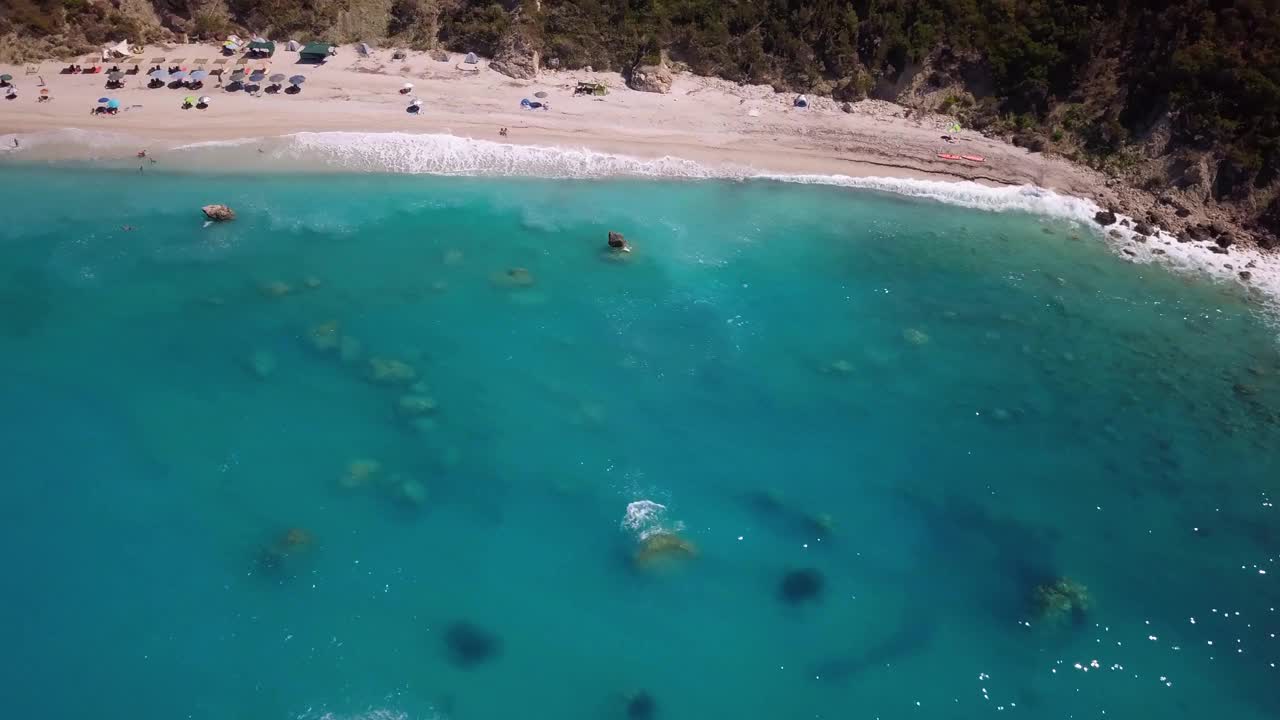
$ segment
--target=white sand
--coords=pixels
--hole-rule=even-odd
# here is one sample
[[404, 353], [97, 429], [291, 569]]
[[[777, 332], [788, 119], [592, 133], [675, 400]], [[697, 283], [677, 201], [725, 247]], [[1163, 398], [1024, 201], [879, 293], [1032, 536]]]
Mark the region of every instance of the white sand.
[[[19, 66], [0, 66], [0, 72], [13, 74], [20, 91], [19, 99], [0, 102], [0, 133], [30, 134], [57, 128], [107, 130], [140, 138], [157, 146], [313, 131], [449, 133], [464, 137], [499, 140], [498, 128], [509, 127], [508, 143], [575, 147], [642, 157], [678, 156], [705, 163], [731, 163], [771, 172], [966, 179], [995, 184], [1034, 184], [1077, 196], [1090, 196], [1105, 185], [1096, 173], [1055, 158], [1045, 158], [967, 130], [956, 134], [960, 141], [951, 145], [940, 139], [950, 121], [942, 116], [904, 119], [902, 107], [878, 101], [857, 102], [854, 113], [843, 113], [833, 101], [813, 97], [810, 109], [792, 108], [792, 98], [762, 86], [740, 86], [720, 80], [681, 75], [669, 96], [631, 91], [615, 73], [547, 72], [537, 81], [517, 81], [482, 67], [478, 72], [463, 72], [458, 55], [445, 64], [416, 51], [403, 61], [392, 61], [388, 50], [378, 50], [370, 60], [357, 59], [353, 49], [345, 47], [324, 66], [296, 64], [297, 54], [283, 51], [267, 64], [271, 73], [307, 75], [303, 93], [251, 96], [243, 92], [227, 92], [208, 81], [202, 91], [147, 89], [145, 75], [127, 76], [125, 89], [105, 90], [106, 75], [61, 75], [59, 63], [43, 62], [40, 73], [54, 100], [38, 104], [39, 80]], [[150, 48], [142, 55], [144, 74], [152, 57], [183, 58], [190, 69], [195, 58], [219, 59], [222, 55], [211, 45], [188, 45], [170, 49]], [[602, 81], [612, 90], [605, 98], [574, 97], [571, 91], [579, 80]], [[119, 99], [126, 111], [109, 118], [89, 114], [101, 95]], [[519, 102], [540, 90], [547, 92], [550, 111], [524, 111]], [[191, 94], [212, 96], [209, 110], [180, 110], [181, 98]], [[938, 152], [985, 156], [983, 164], [940, 160]], [[405, 112], [409, 97], [423, 99], [423, 112], [416, 116]], [[411, 96], [398, 94], [406, 80], [416, 84]]]

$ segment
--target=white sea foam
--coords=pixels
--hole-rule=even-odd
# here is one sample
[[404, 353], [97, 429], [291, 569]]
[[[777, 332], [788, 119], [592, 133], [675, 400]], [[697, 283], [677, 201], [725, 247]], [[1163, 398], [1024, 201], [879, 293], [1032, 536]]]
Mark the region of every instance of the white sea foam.
[[[764, 180], [878, 191], [993, 212], [1023, 212], [1075, 222], [1083, 230], [1102, 235], [1116, 252], [1137, 263], [1158, 263], [1181, 271], [1245, 286], [1271, 318], [1280, 318], [1280, 259], [1254, 251], [1233, 249], [1228, 255], [1215, 254], [1202, 244], [1178, 242], [1165, 232], [1143, 243], [1136, 242], [1133, 229], [1118, 225], [1103, 230], [1092, 220], [1099, 207], [1091, 200], [1063, 195], [1031, 185], [992, 187], [976, 183], [900, 178], [810, 174], [778, 174], [736, 164], [706, 164], [670, 156], [648, 159], [578, 148], [518, 145], [439, 134], [326, 132], [295, 134], [274, 138], [246, 138], [190, 143], [172, 149], [181, 152], [210, 155], [199, 167], [215, 168], [221, 162], [233, 162], [236, 168], [265, 159], [273, 162], [271, 167], [448, 175], [595, 179], [614, 177], [689, 179]], [[119, 154], [122, 148], [138, 146], [138, 138], [108, 131], [64, 129], [20, 136], [22, 151], [38, 147], [88, 147], [90, 159]], [[13, 135], [0, 135], [0, 150], [12, 143]], [[1251, 273], [1248, 282], [1239, 277], [1241, 270]], [[261, 152], [243, 150], [255, 145]]]
[[[902, 178], [807, 174], [779, 174], [735, 164], [711, 165], [669, 156], [651, 159], [572, 148], [516, 145], [437, 134], [327, 132], [287, 135], [270, 153], [280, 160], [310, 161], [346, 170], [454, 175], [577, 178], [631, 177], [689, 179], [766, 180], [880, 191], [992, 212], [1023, 212], [1075, 222], [1079, 228], [1103, 236], [1116, 252], [1137, 263], [1158, 263], [1178, 270], [1245, 286], [1272, 318], [1280, 317], [1280, 258], [1264, 255], [1255, 250], [1233, 250], [1227, 255], [1215, 254], [1202, 244], [1179, 243], [1164, 231], [1145, 242], [1136, 242], [1134, 230], [1119, 224], [1103, 230], [1092, 219], [1101, 208], [1091, 200], [1068, 196], [1030, 185], [993, 187], [977, 183]], [[1240, 271], [1250, 272], [1249, 281], [1241, 280]]]
[[683, 529], [683, 523], [678, 522], [672, 522], [667, 519], [667, 506], [648, 500], [639, 500], [628, 504], [623, 518], [620, 524], [621, 529], [630, 532], [637, 541], [642, 541], [654, 534], [666, 532], [677, 532]]

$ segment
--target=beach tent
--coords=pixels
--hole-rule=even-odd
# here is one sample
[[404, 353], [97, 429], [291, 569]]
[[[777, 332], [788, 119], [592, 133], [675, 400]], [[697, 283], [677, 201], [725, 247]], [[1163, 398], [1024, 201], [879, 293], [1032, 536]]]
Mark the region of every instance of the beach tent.
[[275, 43], [271, 41], [261, 40], [255, 40], [248, 45], [248, 53], [256, 57], [270, 57], [274, 54], [276, 47]]
[[357, 45], [357, 50], [359, 54], [363, 57], [368, 57], [372, 50], [367, 43], [362, 42]]
[[295, 52], [301, 49], [301, 45], [295, 40], [290, 40], [286, 43], [285, 48], [288, 51]]
[[112, 57], [126, 57], [132, 54], [131, 45], [127, 39], [113, 45], [109, 45], [104, 48], [102, 58], [106, 60]]
[[308, 44], [301, 49], [300, 54], [300, 59], [305, 62], [324, 62], [331, 53], [332, 46], [328, 43], [318, 42], [314, 42]]
[[794, 106], [798, 108], [806, 108], [810, 105], [805, 95], [800, 95], [795, 98], [794, 102]]
[[469, 52], [466, 56], [464, 62], [467, 64], [478, 64], [478, 58], [474, 52]]

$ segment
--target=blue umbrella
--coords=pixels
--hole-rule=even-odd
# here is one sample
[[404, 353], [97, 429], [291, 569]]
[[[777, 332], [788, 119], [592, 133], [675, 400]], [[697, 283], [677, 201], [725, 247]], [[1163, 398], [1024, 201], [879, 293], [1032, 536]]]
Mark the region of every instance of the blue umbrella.
[[103, 97], [98, 99], [97, 103], [106, 103], [110, 102], [111, 98]]
[[189, 75], [190, 80], [200, 82], [198, 81], [202, 81], [208, 77], [208, 71], [202, 70], [195, 70], [197, 71], [192, 71]]
[[170, 79], [180, 81], [186, 78], [188, 74], [186, 71], [178, 71], [170, 75]]
[[168, 76], [168, 72], [163, 69], [157, 69], [148, 73], [148, 76], [155, 79], [162, 79]]
[[256, 71], [251, 74], [249, 78], [251, 82], [260, 82], [264, 80], [266, 76], [264, 72]]
[[294, 85], [301, 85], [306, 80], [305, 76], [300, 75], [296, 75], [289, 78], [289, 82]]
[[119, 101], [115, 99], [112, 99], [107, 102], [107, 107], [110, 109], [118, 109], [120, 105]]

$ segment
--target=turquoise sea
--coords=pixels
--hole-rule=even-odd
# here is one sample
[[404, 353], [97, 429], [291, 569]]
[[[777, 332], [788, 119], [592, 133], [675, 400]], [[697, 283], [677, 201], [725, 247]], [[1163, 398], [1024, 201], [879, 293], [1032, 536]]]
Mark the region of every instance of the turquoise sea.
[[[985, 212], [873, 192], [766, 182], [496, 179], [366, 174], [214, 174], [13, 165], [0, 169], [0, 328], [1, 717], [12, 718], [478, 719], [1131, 718], [1263, 720], [1280, 716], [1280, 521], [1280, 350], [1276, 329], [1233, 289], [1122, 261], [1087, 226], [1025, 214]], [[203, 228], [199, 206], [227, 202], [238, 220]], [[623, 231], [636, 251], [622, 258], [604, 253], [607, 230]], [[1043, 599], [1078, 599], [1077, 609], [1045, 614]], [[1053, 595], [1060, 577], [1087, 591]]]

